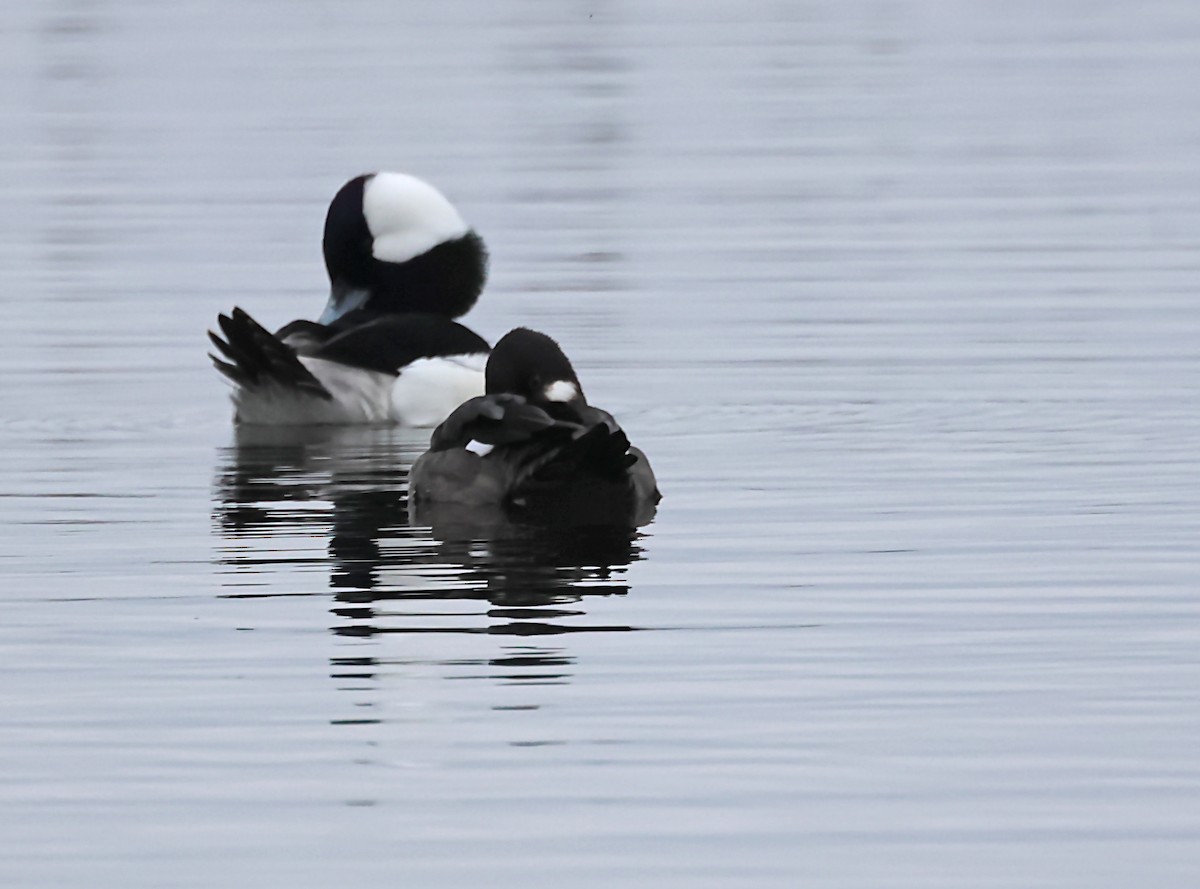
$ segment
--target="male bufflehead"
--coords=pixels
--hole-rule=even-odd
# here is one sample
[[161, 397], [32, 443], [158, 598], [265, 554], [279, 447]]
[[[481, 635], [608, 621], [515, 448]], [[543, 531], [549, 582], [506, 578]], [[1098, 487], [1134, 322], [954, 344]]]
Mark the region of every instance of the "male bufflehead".
[[486, 364], [486, 394], [472, 398], [456, 409], [433, 433], [430, 450], [418, 459], [410, 473], [410, 502], [419, 521], [423, 507], [450, 504], [472, 507], [501, 506], [524, 513], [642, 524], [649, 519], [661, 497], [649, 461], [639, 449], [633, 447], [611, 414], [588, 404], [572, 364], [554, 340], [539, 332], [519, 327], [506, 334], [495, 346]]
[[486, 279], [487, 253], [483, 242], [440, 191], [414, 176], [384, 172], [355, 177], [343, 186], [331, 202], [324, 225], [323, 252], [332, 292], [319, 321], [296, 320], [272, 334], [239, 308], [218, 317], [222, 336], [208, 332], [221, 357], [210, 355], [217, 369], [234, 383], [235, 422], [253, 425], [365, 424], [437, 425], [463, 400], [483, 393], [483, 372], [489, 348], [485, 340], [454, 320], [474, 306]]

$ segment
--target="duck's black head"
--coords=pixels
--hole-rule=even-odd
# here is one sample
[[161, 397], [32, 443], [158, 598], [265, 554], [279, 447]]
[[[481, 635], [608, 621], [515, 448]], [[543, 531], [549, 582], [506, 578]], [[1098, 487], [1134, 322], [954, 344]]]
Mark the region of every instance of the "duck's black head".
[[331, 202], [326, 218], [323, 241], [324, 259], [331, 283], [331, 297], [321, 321], [327, 325], [353, 309], [365, 308], [374, 313], [429, 312], [453, 318], [465, 314], [475, 303], [486, 280], [487, 252], [481, 237], [468, 227], [456, 209], [437, 189], [420, 179], [401, 173], [382, 172], [355, 177], [342, 187]]
[[557, 343], [545, 334], [525, 328], [516, 328], [503, 336], [492, 349], [485, 369], [485, 388], [487, 394], [511, 393], [523, 396], [528, 402], [542, 406], [555, 403], [576, 406], [586, 406], [586, 399], [576, 374], [569, 360]]

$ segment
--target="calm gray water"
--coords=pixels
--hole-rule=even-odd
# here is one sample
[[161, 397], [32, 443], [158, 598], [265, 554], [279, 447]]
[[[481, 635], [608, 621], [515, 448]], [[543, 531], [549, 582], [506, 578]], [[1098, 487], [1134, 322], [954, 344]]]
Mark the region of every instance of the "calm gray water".
[[[0, 6], [0, 264], [6, 337], [0, 356], [0, 883], [6, 887], [821, 887], [1197, 887], [1200, 877], [1200, 6], [1190, 2], [532, 2], [24, 2]], [[595, 401], [613, 410], [655, 463], [666, 499], [641, 535], [524, 534], [499, 527], [456, 540], [407, 522], [404, 473], [423, 444], [420, 432], [348, 431], [283, 442], [237, 440], [203, 332], [237, 303], [270, 325], [318, 312], [325, 299], [318, 241], [326, 203], [345, 178], [376, 167], [412, 171], [439, 184], [490, 242], [492, 283], [468, 323], [491, 340], [522, 322], [560, 338]]]

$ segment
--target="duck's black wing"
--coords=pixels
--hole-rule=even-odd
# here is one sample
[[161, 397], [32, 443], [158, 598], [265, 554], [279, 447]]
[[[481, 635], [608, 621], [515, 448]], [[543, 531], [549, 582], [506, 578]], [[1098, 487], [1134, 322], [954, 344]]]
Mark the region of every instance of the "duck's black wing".
[[209, 338], [223, 358], [209, 354], [217, 370], [239, 386], [249, 389], [268, 384], [274, 384], [331, 401], [333, 397], [300, 361], [295, 350], [260, 325], [247, 312], [235, 307], [229, 316], [219, 315], [218, 323], [224, 338], [209, 330]]
[[311, 356], [366, 370], [396, 374], [405, 366], [419, 359], [479, 354], [486, 354], [491, 349], [485, 340], [463, 325], [441, 315], [418, 313], [364, 316], [352, 312], [351, 324], [339, 323], [332, 328], [334, 334], [310, 351]]
[[572, 440], [542, 454], [529, 463], [513, 484], [513, 499], [531, 502], [546, 502], [595, 516], [630, 517], [638, 525], [649, 521], [661, 497], [653, 471], [643, 452], [630, 444], [628, 437], [612, 415], [602, 409], [587, 405], [574, 407], [581, 425]]
[[415, 462], [410, 473], [410, 498], [413, 503], [455, 503], [473, 506], [502, 506], [509, 502], [514, 485], [532, 463], [570, 441], [579, 429], [578, 425], [557, 420], [519, 395], [494, 394], [472, 398], [460, 405], [433, 433], [430, 449]]
[[527, 443], [537, 438], [548, 437], [548, 442], [569, 440], [579, 428], [578, 424], [557, 420], [539, 407], [528, 403], [522, 396], [502, 393], [475, 397], [463, 403], [433, 432], [430, 449], [434, 452], [467, 447], [472, 441], [493, 446], [509, 446]]
[[516, 492], [577, 483], [584, 479], [615, 483], [624, 482], [628, 468], [635, 462], [636, 457], [629, 453], [630, 444], [625, 434], [619, 427], [611, 428], [604, 424], [597, 424], [586, 428], [578, 428], [571, 438], [548, 450], [529, 462], [526, 471], [517, 481]]
[[337, 331], [332, 327], [315, 322], [301, 319], [293, 321], [285, 325], [275, 332], [274, 337], [289, 346], [300, 355], [310, 355], [323, 344], [336, 335]]

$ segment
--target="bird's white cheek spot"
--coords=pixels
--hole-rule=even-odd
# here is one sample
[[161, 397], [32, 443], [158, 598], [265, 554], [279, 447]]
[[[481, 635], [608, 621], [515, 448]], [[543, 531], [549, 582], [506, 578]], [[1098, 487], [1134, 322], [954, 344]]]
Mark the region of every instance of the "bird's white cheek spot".
[[492, 452], [494, 445], [483, 443], [476, 440], [471, 440], [465, 447], [465, 449], [483, 458]]
[[579, 393], [578, 388], [573, 382], [562, 380], [558, 380], [546, 386], [544, 390], [544, 396], [547, 401], [558, 402], [568, 402], [577, 397]]

